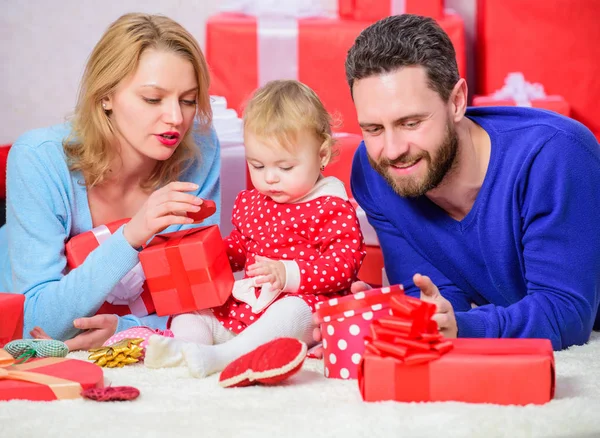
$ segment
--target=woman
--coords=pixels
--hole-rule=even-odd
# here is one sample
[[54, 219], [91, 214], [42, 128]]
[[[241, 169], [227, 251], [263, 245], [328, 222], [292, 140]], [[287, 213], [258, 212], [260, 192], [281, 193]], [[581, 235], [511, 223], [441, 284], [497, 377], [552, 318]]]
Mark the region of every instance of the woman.
[[[117, 331], [141, 324], [164, 329], [167, 319], [151, 315], [140, 318], [134, 316], [94, 315], [117, 283], [139, 262], [138, 249], [157, 233], [173, 231], [194, 225], [185, 213], [199, 211], [203, 199], [219, 200], [219, 144], [211, 125], [211, 112], [208, 92], [209, 80], [207, 65], [197, 42], [184, 28], [166, 17], [127, 13], [111, 25], [93, 50], [86, 67], [72, 123], [32, 131], [22, 136], [14, 143], [9, 156], [7, 171], [7, 223], [0, 231], [0, 285], [3, 290], [25, 294], [25, 332], [37, 337], [43, 336], [37, 325], [52, 338], [66, 340], [71, 350], [97, 347]], [[76, 269], [68, 272], [64, 251], [65, 243], [69, 238], [93, 228], [123, 218], [132, 220], [113, 234]]]

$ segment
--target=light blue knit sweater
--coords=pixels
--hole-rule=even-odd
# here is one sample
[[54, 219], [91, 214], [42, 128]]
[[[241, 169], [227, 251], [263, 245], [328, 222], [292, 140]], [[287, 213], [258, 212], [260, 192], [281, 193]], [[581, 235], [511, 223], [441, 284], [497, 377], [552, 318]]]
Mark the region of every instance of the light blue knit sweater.
[[[7, 224], [0, 229], [0, 291], [19, 293], [26, 295], [24, 337], [35, 326], [41, 326], [52, 338], [66, 340], [77, 334], [72, 321], [78, 317], [93, 316], [111, 290], [139, 261], [138, 252], [129, 245], [120, 229], [91, 254], [81, 266], [65, 275], [66, 269], [65, 244], [68, 239], [92, 228], [92, 221], [85, 187], [81, 173], [69, 171], [61, 141], [70, 133], [70, 124], [64, 124], [31, 131], [22, 136], [14, 143], [9, 155], [7, 169]], [[214, 200], [218, 207], [218, 212], [201, 225], [218, 223], [220, 208], [220, 147], [215, 131], [203, 136], [197, 135], [196, 142], [200, 148], [201, 160], [189, 169], [179, 180], [198, 183], [200, 187], [196, 194], [201, 198]], [[140, 318], [130, 315], [119, 318], [117, 332], [139, 324], [157, 328], [165, 328], [167, 318], [151, 315]], [[164, 233], [195, 226], [170, 226]]]

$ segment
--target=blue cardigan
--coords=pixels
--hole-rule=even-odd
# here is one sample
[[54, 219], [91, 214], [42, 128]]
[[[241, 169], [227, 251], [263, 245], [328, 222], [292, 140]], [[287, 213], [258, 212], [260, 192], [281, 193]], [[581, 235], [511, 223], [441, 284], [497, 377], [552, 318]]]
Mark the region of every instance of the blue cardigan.
[[387, 274], [391, 283], [403, 283], [410, 295], [420, 296], [411, 279], [416, 272], [429, 276], [455, 308], [459, 337], [521, 337], [550, 339], [555, 349], [586, 343], [590, 335], [600, 300], [600, 147], [590, 131], [578, 122], [547, 111], [512, 107], [499, 108], [469, 108], [467, 116], [486, 130], [491, 140], [491, 157], [485, 178], [472, 209], [464, 219], [456, 221], [426, 197], [404, 199], [396, 195], [382, 177], [371, 168], [364, 144], [360, 145], [353, 162], [351, 185], [356, 200], [367, 213], [381, 243]]
[[[0, 286], [2, 291], [25, 294], [24, 334], [27, 338], [33, 326], [41, 326], [52, 338], [66, 340], [78, 333], [72, 323], [75, 318], [93, 315], [122, 277], [139, 262], [138, 252], [124, 239], [121, 228], [87, 258], [81, 266], [65, 275], [66, 269], [65, 244], [68, 239], [92, 228], [92, 221], [82, 174], [68, 170], [62, 141], [70, 132], [70, 124], [64, 124], [31, 131], [20, 137], [13, 145], [9, 154], [7, 168], [7, 224], [0, 229]], [[199, 183], [198, 196], [216, 201], [220, 212], [220, 147], [215, 132], [211, 130], [207, 135], [195, 137], [202, 157], [179, 180]], [[153, 315], [140, 318], [130, 315], [119, 318], [118, 331], [140, 324], [158, 328], [165, 328], [167, 318]], [[219, 213], [204, 221], [202, 225], [218, 223]], [[192, 226], [170, 226], [164, 233]]]

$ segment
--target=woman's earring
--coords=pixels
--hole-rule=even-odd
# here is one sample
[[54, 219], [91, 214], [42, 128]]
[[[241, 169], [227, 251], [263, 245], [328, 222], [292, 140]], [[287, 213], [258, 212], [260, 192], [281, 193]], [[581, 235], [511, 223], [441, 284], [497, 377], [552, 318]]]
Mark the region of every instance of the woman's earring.
[[102, 102], [102, 106], [105, 111], [106, 109], [106, 102]]
[[321, 165], [320, 170], [323, 171], [325, 170], [325, 165]]

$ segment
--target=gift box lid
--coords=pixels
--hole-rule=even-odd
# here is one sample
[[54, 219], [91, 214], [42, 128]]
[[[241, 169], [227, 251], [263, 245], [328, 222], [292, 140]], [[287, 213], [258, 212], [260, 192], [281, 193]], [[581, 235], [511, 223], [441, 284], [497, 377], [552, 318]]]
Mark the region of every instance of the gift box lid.
[[49, 358], [33, 359], [21, 364], [14, 364], [14, 359], [4, 350], [0, 350], [0, 400], [24, 399], [26, 400], [45, 401], [76, 398], [80, 397], [81, 390], [103, 387], [104, 378], [102, 368], [90, 362], [67, 358]]
[[370, 311], [376, 311], [388, 306], [391, 297], [398, 294], [404, 294], [404, 290], [403, 285], [394, 285], [356, 293], [340, 298], [335, 298], [317, 303], [315, 315], [318, 323], [331, 321], [333, 319], [341, 319], [354, 316], [354, 315]]

